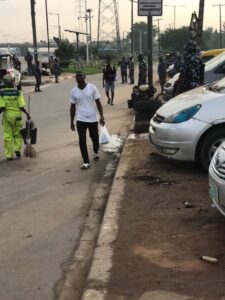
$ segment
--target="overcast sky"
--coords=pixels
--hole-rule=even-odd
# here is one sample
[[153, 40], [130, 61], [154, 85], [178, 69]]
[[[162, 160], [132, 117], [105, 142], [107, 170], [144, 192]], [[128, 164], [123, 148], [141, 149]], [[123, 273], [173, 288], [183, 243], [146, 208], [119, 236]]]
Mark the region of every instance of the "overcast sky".
[[[30, 0], [0, 0], [0, 42], [17, 42], [32, 41], [31, 13], [30, 12]], [[162, 31], [169, 27], [173, 27], [174, 19], [174, 7], [176, 4], [175, 13], [176, 28], [183, 26], [189, 26], [190, 23], [191, 13], [195, 11], [198, 13], [199, 0], [163, 0], [164, 8], [160, 23], [160, 29]], [[64, 29], [81, 30], [77, 28], [79, 24], [75, 17], [76, 16], [75, 9], [77, 0], [48, 0], [48, 12], [53, 13], [59, 13], [63, 37], [73, 41], [74, 37], [73, 35], [64, 31]], [[220, 2], [225, 4], [225, 1], [213, 0], [206, 0], [205, 9], [204, 28], [211, 27], [219, 29], [219, 7], [214, 5], [218, 5]], [[46, 29], [45, 0], [36, 0], [36, 16], [37, 38], [39, 40], [46, 40]], [[119, 0], [119, 8], [120, 30], [121, 36], [130, 30], [130, 0]], [[93, 38], [96, 38], [97, 34], [98, 5], [99, 0], [87, 0], [87, 7], [93, 9], [92, 28]], [[49, 29], [50, 39], [54, 36], [58, 36], [58, 22], [57, 15], [49, 15]], [[137, 7], [135, 3], [134, 8], [134, 21], [137, 22], [147, 19], [142, 17], [137, 17]], [[225, 5], [222, 9], [222, 22], [225, 22]], [[113, 0], [101, 0], [106, 3], [111, 3]], [[159, 17], [154, 17], [153, 20], [155, 25], [157, 24], [156, 19]], [[85, 0], [81, 0], [83, 4]]]

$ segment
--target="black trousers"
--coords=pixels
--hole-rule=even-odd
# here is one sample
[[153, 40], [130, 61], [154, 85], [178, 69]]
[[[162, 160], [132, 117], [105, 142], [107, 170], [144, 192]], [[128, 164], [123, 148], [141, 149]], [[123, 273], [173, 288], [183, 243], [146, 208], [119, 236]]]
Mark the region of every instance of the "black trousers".
[[99, 147], [99, 141], [98, 126], [98, 122], [91, 122], [93, 123], [87, 122], [77, 121], [76, 124], [77, 129], [79, 138], [79, 144], [81, 153], [83, 160], [84, 163], [90, 163], [89, 159], [87, 146], [86, 139], [86, 134], [87, 128], [89, 131], [89, 135], [92, 141], [93, 145], [93, 149], [94, 153], [98, 153]]

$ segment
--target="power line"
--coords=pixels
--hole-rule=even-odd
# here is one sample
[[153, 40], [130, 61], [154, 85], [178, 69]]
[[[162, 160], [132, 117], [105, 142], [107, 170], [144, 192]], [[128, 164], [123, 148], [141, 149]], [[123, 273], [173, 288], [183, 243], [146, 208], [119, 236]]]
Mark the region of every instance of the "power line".
[[222, 24], [221, 11], [221, 7], [224, 6], [225, 6], [225, 4], [224, 4], [218, 3], [220, 4], [214, 4], [211, 6], [215, 6], [219, 7], [219, 21], [220, 35], [220, 47], [222, 48], [223, 45], [222, 40]]

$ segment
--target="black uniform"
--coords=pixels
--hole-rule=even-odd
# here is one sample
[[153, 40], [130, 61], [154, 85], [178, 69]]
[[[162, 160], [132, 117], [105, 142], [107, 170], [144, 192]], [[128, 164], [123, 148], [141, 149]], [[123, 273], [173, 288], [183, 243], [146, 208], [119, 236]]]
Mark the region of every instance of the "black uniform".
[[186, 91], [192, 89], [201, 85], [204, 83], [204, 66], [205, 66], [201, 59], [200, 54], [200, 52], [197, 45], [195, 41], [189, 41], [186, 45], [185, 50], [186, 50], [183, 56], [183, 60], [180, 67], [180, 74], [177, 87], [175, 94], [177, 95]]

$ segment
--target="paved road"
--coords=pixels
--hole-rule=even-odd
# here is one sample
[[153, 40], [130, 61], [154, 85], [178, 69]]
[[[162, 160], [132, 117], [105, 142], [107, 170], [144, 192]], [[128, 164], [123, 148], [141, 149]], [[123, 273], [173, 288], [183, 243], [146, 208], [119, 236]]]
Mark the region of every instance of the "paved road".
[[[62, 278], [79, 239], [79, 235], [86, 215], [91, 197], [103, 175], [106, 167], [111, 158], [111, 154], [102, 152], [100, 161], [92, 165], [87, 172], [80, 171], [81, 159], [78, 144], [77, 135], [71, 132], [69, 128], [69, 107], [68, 98], [69, 92], [74, 84], [73, 79], [56, 84], [51, 84], [43, 87], [43, 93], [32, 93], [33, 87], [24, 88], [25, 96], [31, 95], [31, 115], [38, 128], [38, 144], [34, 146], [39, 153], [39, 159], [33, 160], [24, 158], [10, 162], [5, 161], [2, 151], [2, 129], [0, 129], [0, 234], [0, 281], [1, 299], [8, 300], [52, 299], [54, 295], [54, 289], [57, 282]], [[131, 111], [128, 110], [126, 101], [129, 97], [131, 88], [129, 85], [123, 86], [118, 84], [114, 108], [107, 105], [105, 96], [102, 100], [108, 129], [111, 134], [119, 134], [121, 138], [125, 136], [130, 125], [132, 117]], [[103, 96], [104, 95], [101, 85], [101, 75], [89, 76], [90, 81], [98, 85]]]

